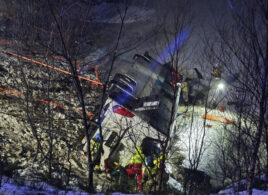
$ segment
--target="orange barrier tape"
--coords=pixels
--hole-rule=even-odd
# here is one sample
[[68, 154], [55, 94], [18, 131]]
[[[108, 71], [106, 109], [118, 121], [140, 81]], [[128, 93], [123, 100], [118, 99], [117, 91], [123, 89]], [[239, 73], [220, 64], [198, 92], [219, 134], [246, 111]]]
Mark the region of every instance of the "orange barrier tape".
[[[97, 81], [95, 82], [99, 82], [98, 71], [97, 73], [97, 68], [93, 66], [89, 66], [95, 70], [95, 74]], [[62, 60], [63, 61], [68, 61], [64, 58], [59, 56], [53, 56], [53, 58]], [[79, 62], [77, 62], [78, 66], [78, 70], [82, 69], [81, 68], [81, 63]]]
[[[62, 72], [69, 75], [73, 75], [73, 74], [69, 72], [59, 68], [55, 67], [52, 66], [38, 61], [36, 60], [31, 59], [18, 54], [16, 54], [12, 52], [4, 50], [2, 51], [4, 52], [11, 55], [18, 57], [27, 61], [33, 62], [34, 63], [39, 64], [46, 67]], [[90, 82], [91, 82], [96, 85], [100, 85], [102, 86], [103, 84], [99, 82], [89, 79], [80, 75], [77, 75], [78, 78], [89, 81]]]
[[[53, 56], [53, 58], [62, 60], [63, 61], [68, 61], [64, 58], [59, 56]], [[76, 62], [76, 63], [78, 66], [78, 70], [80, 70], [81, 66], [80, 62]], [[73, 64], [75, 61], [72, 61]]]
[[[86, 112], [87, 115], [93, 116], [95, 115], [89, 112]], [[82, 113], [84, 111], [81, 110], [76, 111]]]
[[[101, 82], [99, 82], [98, 71], [97, 73], [97, 68], [93, 66], [90, 66], [95, 69], [96, 82], [100, 84], [98, 85], [102, 85], [100, 86], [103, 87]], [[5, 41], [0, 40], [0, 44], [7, 45], [14, 48], [16, 45], [13, 44]], [[58, 56], [52, 56], [53, 58], [58, 59], [64, 61], [66, 61], [66, 59], [62, 57]], [[78, 70], [82, 69], [81, 68], [81, 66], [80, 62], [77, 62], [78, 66]]]
[[205, 119], [205, 118], [209, 120], [217, 121], [227, 124], [232, 124], [235, 122], [232, 120], [230, 120], [223, 117], [217, 116], [207, 114], [205, 115], [206, 114], [202, 115], [202, 118]]
[[38, 101], [52, 105], [58, 107], [64, 108], [63, 105], [58, 104], [51, 102], [53, 101], [48, 101], [37, 98], [37, 99], [34, 100]]
[[[65, 109], [63, 105], [54, 103], [54, 102], [41, 99], [37, 98], [35, 100], [40, 102], [45, 103], [58, 107]], [[7, 89], [1, 88], [0, 87], [0, 91], [4, 91], [10, 93], [24, 97], [25, 97], [25, 95], [18, 92]], [[94, 116], [95, 115], [89, 112], [86, 112], [86, 114], [90, 116]], [[78, 112], [82, 113], [82, 110], [80, 110], [72, 109], [76, 112]]]
[[21, 94], [21, 93], [9, 90], [8, 89], [0, 88], [0, 90], [2, 90], [16, 95], [23, 96], [24, 98], [24, 94]]
[[45, 33], [49, 33], [55, 36], [59, 36], [59, 34], [52, 32], [54, 31], [49, 31], [37, 26], [34, 26], [33, 24], [33, 26], [29, 24], [26, 24], [29, 26], [37, 30], [41, 31]]
[[4, 45], [8, 45], [10, 47], [15, 49], [18, 48], [27, 49], [27, 48], [21, 45], [18, 45], [11, 43], [1, 40], [0, 39], [0, 44]]
[[12, 46], [15, 46], [13, 44], [3, 41], [0, 40], [0, 44]]
[[[97, 69], [97, 68], [91, 65], [90, 67], [94, 69], [96, 78], [96, 82], [100, 83], [99, 80]], [[64, 58], [59, 56], [52, 56], [53, 58], [58, 59], [64, 61], [68, 61]], [[76, 62], [78, 66], [78, 70], [82, 69], [81, 68], [81, 63], [80, 62]], [[74, 63], [74, 61], [71, 62]], [[102, 82], [101, 85], [102, 87]]]
[[53, 58], [63, 60], [61, 61], [66, 61], [66, 59], [62, 57], [58, 56], [53, 56]]
[[99, 80], [97, 68], [95, 68], [95, 71], [97, 82], [99, 82]]

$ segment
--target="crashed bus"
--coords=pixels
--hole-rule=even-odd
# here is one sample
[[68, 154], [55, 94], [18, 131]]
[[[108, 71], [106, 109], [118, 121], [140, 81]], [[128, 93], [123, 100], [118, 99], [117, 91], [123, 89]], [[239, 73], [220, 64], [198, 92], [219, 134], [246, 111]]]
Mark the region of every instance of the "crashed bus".
[[[172, 113], [172, 108], [176, 99], [175, 105], [178, 105], [178, 98], [180, 90], [175, 90], [173, 83], [177, 80], [175, 71], [170, 64], [161, 64], [147, 54], [143, 55], [136, 54], [133, 58], [134, 62], [132, 66], [124, 73], [117, 72], [109, 84], [108, 98], [104, 104], [101, 116], [102, 120], [101, 124], [103, 137], [103, 152], [100, 163], [101, 168], [104, 168], [104, 163], [105, 159], [110, 158], [121, 164], [123, 167], [127, 165], [136, 148], [144, 144], [149, 147], [143, 149], [143, 153], [149, 154], [160, 148], [159, 143], [167, 136], [171, 123], [174, 127], [174, 121], [171, 122], [171, 118], [177, 113]], [[99, 132], [98, 128], [93, 137], [96, 137]], [[86, 143], [83, 149], [86, 152]], [[176, 107], [173, 111], [176, 112]], [[85, 143], [86, 139], [82, 141]]]

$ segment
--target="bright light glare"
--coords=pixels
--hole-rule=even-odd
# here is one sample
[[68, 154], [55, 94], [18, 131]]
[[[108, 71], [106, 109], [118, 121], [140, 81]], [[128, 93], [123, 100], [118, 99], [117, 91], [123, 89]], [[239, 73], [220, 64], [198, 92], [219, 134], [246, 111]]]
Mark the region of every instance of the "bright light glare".
[[223, 90], [225, 87], [226, 86], [222, 83], [219, 83], [217, 88], [220, 90]]

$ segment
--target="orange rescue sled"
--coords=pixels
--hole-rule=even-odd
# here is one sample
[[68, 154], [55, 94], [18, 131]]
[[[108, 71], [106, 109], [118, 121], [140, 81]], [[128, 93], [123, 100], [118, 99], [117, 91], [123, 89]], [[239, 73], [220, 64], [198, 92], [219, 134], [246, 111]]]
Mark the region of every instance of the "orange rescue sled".
[[235, 122], [232, 120], [230, 120], [223, 117], [217, 116], [206, 114], [205, 116], [205, 114], [201, 117], [205, 119], [205, 118], [209, 120], [217, 121], [221, 122], [225, 124], [232, 124]]

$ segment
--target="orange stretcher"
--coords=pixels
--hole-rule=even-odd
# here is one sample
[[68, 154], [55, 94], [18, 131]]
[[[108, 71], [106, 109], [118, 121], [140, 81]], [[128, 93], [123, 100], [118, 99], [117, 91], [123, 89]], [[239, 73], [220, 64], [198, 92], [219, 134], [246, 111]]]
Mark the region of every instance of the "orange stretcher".
[[205, 114], [201, 116], [203, 117], [201, 118], [215, 121], [221, 122], [225, 124], [232, 124], [235, 122], [232, 120], [230, 120], [220, 116], [216, 116], [207, 114]]

